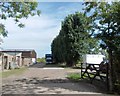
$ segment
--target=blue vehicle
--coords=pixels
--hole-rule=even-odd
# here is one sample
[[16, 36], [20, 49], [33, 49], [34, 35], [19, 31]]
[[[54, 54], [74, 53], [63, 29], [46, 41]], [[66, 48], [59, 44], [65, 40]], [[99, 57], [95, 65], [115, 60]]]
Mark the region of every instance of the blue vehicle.
[[45, 56], [46, 64], [52, 64], [53, 62], [52, 54], [46, 54]]

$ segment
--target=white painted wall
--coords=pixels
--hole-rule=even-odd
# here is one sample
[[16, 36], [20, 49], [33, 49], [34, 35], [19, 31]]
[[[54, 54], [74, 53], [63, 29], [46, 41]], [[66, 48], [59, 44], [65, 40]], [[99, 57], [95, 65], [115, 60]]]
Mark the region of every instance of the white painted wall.
[[36, 63], [36, 58], [32, 58], [32, 63]]

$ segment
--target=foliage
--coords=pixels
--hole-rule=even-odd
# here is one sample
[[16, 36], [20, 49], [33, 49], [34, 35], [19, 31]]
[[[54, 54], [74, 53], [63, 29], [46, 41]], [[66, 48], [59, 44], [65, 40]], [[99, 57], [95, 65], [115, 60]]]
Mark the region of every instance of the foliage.
[[45, 58], [43, 57], [41, 58], [37, 58], [37, 62], [40, 63], [45, 63]]
[[[0, 2], [0, 12], [3, 14], [0, 14], [0, 19], [1, 19], [5, 20], [9, 18], [13, 18], [15, 22], [18, 26], [22, 28], [23, 26], [24, 28], [24, 23], [23, 25], [20, 21], [20, 19], [25, 18], [27, 19], [29, 16], [40, 15], [40, 10], [38, 10], [36, 9], [38, 4], [37, 2]], [[5, 26], [2, 24], [0, 24], [0, 35], [7, 36], [7, 31], [5, 30]]]
[[110, 90], [113, 90], [114, 83], [117, 77], [117, 74], [120, 68], [119, 63], [120, 65], [120, 60], [119, 56], [120, 52], [119, 49], [120, 51], [120, 15], [119, 17], [120, 13], [120, 2], [114, 2], [110, 3], [106, 2], [86, 2], [85, 5], [86, 5], [85, 10], [85, 14], [91, 12], [89, 15], [89, 18], [91, 18], [92, 22], [91, 24], [94, 30], [98, 30], [98, 32], [93, 31], [93, 36], [100, 39], [102, 41], [101, 46], [103, 49], [107, 49], [109, 51], [107, 51], [109, 55], [110, 73], [110, 84], [111, 82], [113, 83], [109, 86], [111, 87]]
[[93, 21], [92, 22], [93, 29], [94, 29], [98, 30], [97, 34], [92, 34], [95, 36], [99, 38], [103, 41], [103, 44], [101, 44], [101, 47], [105, 48], [108, 47], [113, 50], [115, 51], [117, 47], [120, 47], [119, 43], [120, 35], [119, 37], [120, 33], [120, 19], [119, 15], [120, 9], [120, 2], [114, 3], [111, 4], [111, 5], [105, 2], [94, 2], [90, 3], [86, 3], [87, 6], [85, 10], [87, 10], [84, 12], [89, 12], [91, 8], [91, 11], [93, 7], [94, 9], [94, 10], [93, 14], [89, 17], [92, 18]]
[[120, 81], [116, 81], [115, 85], [115, 89], [118, 94], [120, 94]]
[[[5, 30], [5, 26], [2, 24], [0, 24], [0, 36], [3, 35], [1, 36], [6, 37], [8, 32]], [[0, 44], [3, 42], [1, 38], [0, 39]], [[1, 55], [1, 54], [0, 53], [0, 55]]]
[[52, 52], [53, 56], [53, 57], [57, 63], [62, 62], [66, 62], [68, 66], [72, 66], [80, 59], [81, 59], [83, 54], [88, 53], [95, 53], [99, 50], [95, 50], [100, 48], [96, 48], [98, 47], [98, 43], [97, 40], [92, 38], [88, 32], [88, 30], [90, 30], [91, 29], [89, 24], [90, 20], [90, 19], [85, 16], [84, 14], [78, 12], [74, 14], [72, 14], [67, 16], [62, 23], [62, 27], [59, 34], [53, 41], [51, 47]]
[[0, 24], [0, 35], [3, 35], [4, 37], [7, 36], [7, 31], [5, 30], [5, 26], [2, 24]]
[[0, 73], [0, 77], [4, 78], [8, 77], [12, 75], [19, 75], [26, 71], [27, 69], [28, 68], [24, 67], [19, 69], [14, 69], [7, 71], [4, 72], [4, 71]]

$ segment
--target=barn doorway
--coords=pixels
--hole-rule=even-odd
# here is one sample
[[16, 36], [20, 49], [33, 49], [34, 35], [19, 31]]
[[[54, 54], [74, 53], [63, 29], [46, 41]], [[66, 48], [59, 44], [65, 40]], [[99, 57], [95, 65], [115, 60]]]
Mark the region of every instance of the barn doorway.
[[8, 56], [4, 56], [4, 64], [3, 62], [4, 69], [7, 69], [8, 60]]

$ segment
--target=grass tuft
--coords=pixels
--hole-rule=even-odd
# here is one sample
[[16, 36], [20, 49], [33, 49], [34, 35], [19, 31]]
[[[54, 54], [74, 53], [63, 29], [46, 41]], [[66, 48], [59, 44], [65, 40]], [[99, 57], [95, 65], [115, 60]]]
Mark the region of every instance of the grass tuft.
[[19, 69], [14, 69], [6, 71], [0, 72], [0, 77], [4, 78], [8, 77], [12, 75], [16, 75], [16, 76], [21, 74], [27, 70], [27, 69], [28, 68], [24, 67]]
[[67, 75], [67, 78], [74, 81], [78, 81], [81, 80], [81, 77], [79, 73], [71, 73]]

